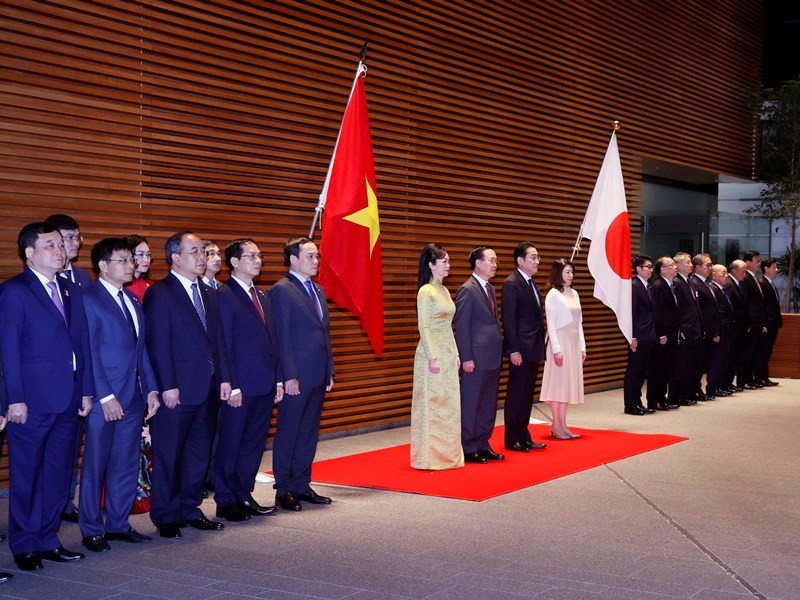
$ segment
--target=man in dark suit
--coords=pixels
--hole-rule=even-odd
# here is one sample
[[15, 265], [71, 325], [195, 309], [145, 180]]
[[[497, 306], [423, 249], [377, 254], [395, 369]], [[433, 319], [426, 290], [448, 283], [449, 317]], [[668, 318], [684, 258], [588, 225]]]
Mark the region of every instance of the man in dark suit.
[[654, 346], [647, 376], [647, 394], [648, 408], [664, 411], [678, 408], [677, 404], [669, 402], [667, 398], [668, 382], [677, 349], [680, 323], [680, 318], [672, 283], [677, 273], [676, 265], [672, 258], [665, 256], [658, 259], [654, 266], [654, 273], [649, 282], [655, 309], [654, 314], [658, 344]]
[[473, 273], [456, 293], [456, 340], [463, 372], [461, 382], [461, 410], [462, 444], [466, 462], [484, 464], [489, 460], [504, 460], [504, 455], [494, 452], [488, 443], [494, 427], [497, 408], [500, 370], [502, 364], [503, 342], [498, 316], [495, 290], [489, 282], [496, 273], [498, 263], [495, 251], [487, 246], [479, 246], [470, 252], [469, 261]]
[[[136, 296], [122, 287], [133, 279], [134, 261], [127, 242], [120, 238], [106, 238], [92, 248], [92, 264], [100, 279], [83, 291], [89, 331], [96, 400], [92, 412], [86, 417], [86, 439], [81, 471], [79, 524], [83, 537], [82, 543], [89, 551], [100, 552], [110, 549], [107, 540], [118, 540], [133, 543], [147, 542], [152, 539], [132, 528], [128, 518], [136, 496], [143, 417], [146, 408], [148, 418], [155, 414], [159, 406], [156, 381], [146, 347], [144, 314]], [[104, 523], [101, 503], [105, 508], [106, 518]]]
[[533, 276], [537, 273], [541, 259], [532, 242], [522, 242], [514, 249], [514, 260], [517, 268], [505, 279], [502, 289], [502, 318], [504, 333], [504, 351], [509, 357], [509, 371], [507, 393], [504, 409], [505, 433], [505, 447], [509, 450], [522, 452], [545, 448], [546, 444], [533, 442], [528, 428], [539, 367], [545, 356], [543, 313], [543, 304]]
[[42, 568], [41, 559], [59, 562], [78, 561], [85, 556], [64, 549], [57, 535], [61, 513], [67, 501], [78, 415], [85, 416], [91, 410], [93, 386], [88, 332], [80, 288], [57, 275], [63, 268], [66, 257], [61, 233], [50, 225], [41, 222], [25, 225], [18, 237], [18, 249], [27, 266], [23, 272], [0, 286], [0, 347], [8, 397], [8, 430], [10, 476], [9, 511], [9, 545], [18, 567], [24, 571]]
[[728, 279], [728, 273], [724, 265], [718, 264], [712, 266], [710, 287], [716, 297], [719, 321], [719, 339], [710, 357], [707, 372], [707, 379], [706, 394], [721, 397], [729, 396], [731, 392], [728, 391], [726, 381], [731, 344], [734, 336], [734, 308], [728, 292], [725, 286]]
[[[66, 257], [65, 267], [58, 275], [84, 288], [88, 287], [91, 283], [90, 273], [72, 263], [77, 259], [83, 240], [78, 222], [70, 216], [65, 214], [54, 214], [47, 217], [45, 222], [57, 229], [60, 233], [64, 242]], [[75, 503], [75, 496], [78, 479], [78, 462], [84, 435], [85, 421], [81, 418], [78, 423], [74, 448], [74, 458], [72, 475], [68, 500], [61, 515], [62, 520], [78, 523], [78, 510]]]
[[205, 258], [200, 238], [189, 231], [180, 231], [166, 241], [165, 253], [172, 272], [148, 289], [144, 308], [148, 347], [163, 405], [151, 421], [153, 464], [151, 504], [151, 519], [165, 538], [181, 537], [180, 527], [187, 524], [202, 531], [221, 530], [225, 525], [208, 520], [199, 508], [203, 498], [203, 486], [208, 465], [220, 401], [226, 402], [237, 401], [231, 394], [232, 387], [228, 360], [222, 335], [216, 291], [202, 283], [201, 277], [205, 270]]
[[625, 414], [640, 416], [646, 414], [655, 412], [655, 406], [646, 408], [641, 403], [641, 390], [646, 377], [653, 350], [657, 343], [655, 319], [655, 305], [648, 286], [654, 267], [652, 259], [644, 254], [632, 258], [633, 271], [636, 275], [632, 281], [632, 339], [629, 347], [628, 358], [623, 387]]
[[739, 385], [747, 389], [758, 389], [764, 386], [755, 379], [754, 368], [757, 356], [763, 354], [767, 331], [767, 318], [763, 292], [756, 275], [760, 267], [760, 253], [756, 251], [744, 252], [743, 259], [747, 267], [745, 276], [741, 283], [741, 287], [747, 309], [748, 327], [740, 363], [742, 370], [740, 377]]
[[690, 376], [689, 391], [698, 398], [714, 399], [716, 394], [710, 393], [703, 394], [701, 381], [719, 341], [720, 318], [718, 305], [714, 292], [709, 286], [708, 278], [713, 264], [709, 255], [705, 254], [697, 254], [692, 259], [694, 272], [689, 278], [689, 284], [696, 297], [700, 312], [701, 322], [703, 329], [703, 336], [698, 342], [696, 360], [692, 361]]
[[225, 261], [232, 274], [226, 283], [219, 288], [218, 298], [225, 342], [233, 379], [238, 385], [240, 402], [224, 404], [220, 410], [218, 429], [218, 441], [214, 463], [216, 515], [229, 521], [244, 521], [252, 516], [264, 516], [275, 512], [275, 506], [263, 507], [252, 496], [266, 441], [274, 403], [283, 400], [284, 387], [278, 376], [278, 353], [275, 324], [268, 295], [254, 285], [253, 280], [261, 273], [262, 255], [254, 241], [247, 238], [233, 241], [225, 248]]
[[699, 343], [703, 336], [703, 330], [699, 306], [696, 295], [688, 283], [688, 277], [694, 272], [690, 257], [687, 253], [679, 252], [673, 257], [677, 270], [677, 274], [673, 281], [673, 287], [677, 301], [680, 321], [680, 339], [669, 382], [669, 394], [668, 398], [671, 403], [683, 406], [694, 405], [699, 400], [706, 400], [705, 395], [697, 395], [692, 388], [691, 377], [695, 363], [698, 359], [698, 353]]
[[767, 258], [761, 262], [762, 277], [761, 282], [761, 289], [763, 293], [766, 316], [766, 332], [762, 337], [762, 344], [755, 358], [754, 365], [754, 374], [756, 382], [766, 387], [775, 386], [779, 383], [769, 380], [769, 363], [778, 334], [778, 330], [783, 326], [780, 302], [774, 281], [778, 274], [778, 266], [775, 258]]
[[[743, 390], [744, 376], [743, 362], [744, 358], [744, 351], [748, 334], [749, 324], [745, 294], [742, 288], [742, 284], [747, 274], [747, 267], [743, 260], [733, 260], [728, 269], [728, 276], [724, 286], [733, 308], [734, 322], [733, 334], [730, 349], [727, 373], [725, 381], [725, 389], [730, 392], [739, 392]], [[733, 382], [736, 376], [736, 383]]]
[[[2, 357], [0, 357], [0, 433], [4, 430], [7, 424], [6, 414], [8, 407], [4, 376], [2, 370]], [[5, 572], [0, 572], [0, 583], [5, 583], [14, 576], [12, 574]], [[4, 534], [0, 536], [0, 541], [6, 541], [6, 537]], [[2, 436], [0, 436], [0, 445], [2, 445]]]
[[289, 269], [287, 275], [272, 286], [270, 296], [276, 326], [281, 370], [284, 381], [284, 399], [278, 404], [277, 428], [273, 445], [273, 469], [275, 477], [276, 502], [283, 510], [298, 511], [302, 509], [300, 501], [322, 505], [331, 504], [331, 499], [318, 494], [310, 487], [311, 467], [316, 451], [323, 403], [326, 391], [332, 391], [334, 384], [334, 370], [330, 337], [330, 321], [324, 289], [312, 281], [318, 271], [320, 259], [316, 244], [306, 237], [296, 237], [288, 240], [284, 247], [284, 263]]

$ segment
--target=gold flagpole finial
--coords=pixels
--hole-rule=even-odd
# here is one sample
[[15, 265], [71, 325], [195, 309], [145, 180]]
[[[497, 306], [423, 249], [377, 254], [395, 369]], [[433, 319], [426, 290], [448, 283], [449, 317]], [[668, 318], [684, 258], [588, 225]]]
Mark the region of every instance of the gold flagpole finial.
[[621, 125], [619, 121], [618, 120], [614, 120], [613, 123], [613, 129], [615, 132], [618, 131], [621, 127]]

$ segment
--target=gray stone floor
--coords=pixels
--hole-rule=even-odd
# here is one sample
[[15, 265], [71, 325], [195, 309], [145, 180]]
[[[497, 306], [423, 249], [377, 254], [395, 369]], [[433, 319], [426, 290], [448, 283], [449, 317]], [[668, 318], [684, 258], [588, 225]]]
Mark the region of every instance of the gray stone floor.
[[[570, 410], [570, 423], [577, 426], [675, 434], [690, 437], [688, 441], [479, 503], [365, 489], [318, 485], [317, 490], [336, 499], [331, 507], [310, 507], [297, 514], [282, 513], [242, 524], [229, 524], [223, 532], [207, 533], [187, 529], [182, 540], [155, 539], [151, 544], [135, 546], [112, 542], [113, 550], [71, 565], [46, 564], [42, 571], [30, 573], [16, 571], [7, 545], [0, 546], [0, 569], [14, 572], [14, 579], [0, 587], [0, 597], [55, 600], [115, 598], [216, 599], [251, 598], [294, 600], [313, 598], [360, 600], [427, 598], [438, 600], [488, 600], [516, 598], [619, 600], [664, 600], [668, 599], [727, 600], [758, 598], [793, 600], [800, 598], [800, 484], [798, 469], [800, 418], [800, 381], [782, 380], [777, 388], [749, 392], [672, 412], [640, 417], [623, 415], [620, 390], [589, 395], [585, 405]], [[317, 458], [328, 458], [407, 442], [407, 428], [323, 441]], [[65, 523], [60, 534], [66, 548], [80, 549], [79, 527]], [[254, 495], [264, 503], [272, 500], [272, 487], [260, 483]], [[155, 531], [146, 516], [136, 516], [133, 526], [151, 535]], [[8, 500], [1, 500], [0, 529], [5, 530]], [[533, 416], [549, 415], [547, 406], [536, 405]], [[208, 500], [203, 509], [212, 517], [215, 505]]]

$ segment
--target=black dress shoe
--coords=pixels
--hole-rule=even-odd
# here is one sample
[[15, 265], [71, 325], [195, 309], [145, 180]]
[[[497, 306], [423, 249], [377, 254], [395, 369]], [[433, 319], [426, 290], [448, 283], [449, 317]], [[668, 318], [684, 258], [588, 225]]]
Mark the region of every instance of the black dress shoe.
[[625, 407], [624, 414], [632, 415], [637, 416], [642, 416], [647, 413], [643, 408], [636, 406], [632, 407]]
[[512, 444], [506, 444], [505, 447], [508, 450], [518, 452], [524, 452], [526, 453], [530, 451], [530, 447], [525, 444], [519, 442], [515, 442]]
[[275, 506], [266, 507], [261, 505], [250, 496], [248, 499], [240, 501], [237, 504], [242, 511], [250, 515], [257, 516], [264, 516], [274, 514], [277, 510]]
[[81, 553], [66, 550], [62, 545], [52, 550], [46, 551], [39, 551], [35, 554], [41, 559], [59, 563], [72, 562], [84, 559], [85, 555]]
[[79, 523], [78, 514], [78, 510], [75, 506], [71, 506], [61, 513], [61, 520], [70, 522], [75, 523]]
[[237, 503], [217, 507], [216, 512], [216, 516], [231, 522], [242, 522], [250, 519], [250, 514], [249, 514], [241, 509]]
[[739, 392], [743, 391], [744, 388], [740, 386], [736, 385], [732, 385], [727, 388], [731, 393]]
[[14, 559], [19, 569], [29, 571], [43, 568], [42, 562], [35, 552], [24, 553], [15, 555]]
[[679, 406], [680, 405], [669, 402], [664, 402], [663, 404], [670, 410], [675, 410], [679, 408]]
[[103, 536], [104, 535], [95, 535], [91, 536], [87, 536], [82, 538], [82, 544], [89, 550], [93, 552], [101, 552], [106, 551], [111, 549], [109, 545]]
[[291, 492], [287, 492], [281, 495], [276, 495], [276, 505], [280, 507], [281, 509], [291, 511], [301, 511], [302, 507], [300, 503]]
[[656, 411], [667, 411], [671, 410], [666, 404], [662, 402], [659, 402], [654, 405], [653, 409]]
[[305, 492], [300, 494], [296, 494], [295, 497], [298, 500], [318, 505], [329, 505], [333, 502], [331, 498], [319, 495], [314, 490], [309, 487]]
[[721, 389], [718, 389], [714, 391], [713, 395], [719, 397], [728, 397], [732, 394], [731, 393]]
[[106, 540], [117, 541], [123, 541], [131, 543], [142, 543], [152, 541], [152, 537], [140, 533], [131, 527], [127, 532], [106, 532], [105, 537]]
[[759, 389], [764, 386], [762, 386], [752, 383], [747, 383], [743, 386], [745, 390], [752, 390]]
[[697, 404], [697, 401], [690, 399], [681, 399], [677, 401], [679, 407], [680, 406], [693, 406]]
[[158, 526], [159, 533], [160, 537], [165, 538], [181, 538], [182, 536], [180, 528], [177, 524], [167, 524]]
[[638, 407], [640, 409], [645, 411], [645, 414], [652, 414], [656, 411], [654, 409], [648, 408], [640, 404]]
[[502, 454], [497, 453], [490, 448], [480, 452], [479, 454], [488, 460], [501, 461], [506, 457]]
[[481, 453], [477, 452], [473, 452], [471, 453], [465, 453], [464, 458], [465, 462], [477, 464], [486, 464], [487, 460]]
[[525, 444], [526, 445], [531, 449], [543, 449], [547, 447], [547, 443], [538, 443], [531, 441], [526, 441]]
[[3, 572], [0, 572], [0, 583], [4, 583], [10, 580], [13, 576], [12, 574]]
[[204, 516], [202, 516], [188, 522], [188, 525], [196, 529], [203, 531], [215, 531], [224, 529], [224, 524], [219, 522], [209, 520]]
[[760, 382], [765, 387], [772, 387], [780, 385], [778, 384], [780, 383], [767, 379]]

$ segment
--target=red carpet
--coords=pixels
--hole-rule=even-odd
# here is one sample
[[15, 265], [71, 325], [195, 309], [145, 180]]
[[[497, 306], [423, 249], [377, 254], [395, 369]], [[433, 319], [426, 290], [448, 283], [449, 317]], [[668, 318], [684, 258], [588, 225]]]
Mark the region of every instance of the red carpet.
[[440, 471], [418, 471], [409, 466], [410, 448], [408, 444], [313, 463], [312, 477], [314, 482], [373, 488], [476, 501], [480, 501], [625, 458], [681, 442], [688, 438], [663, 434], [638, 434], [615, 431], [572, 428], [573, 432], [581, 434], [581, 438], [562, 442], [551, 438], [547, 425], [535, 425], [530, 428], [534, 441], [547, 442], [548, 448], [527, 453], [503, 451], [503, 427], [496, 427], [491, 442], [492, 448], [507, 455], [504, 461], [483, 465], [467, 463], [463, 469]]

